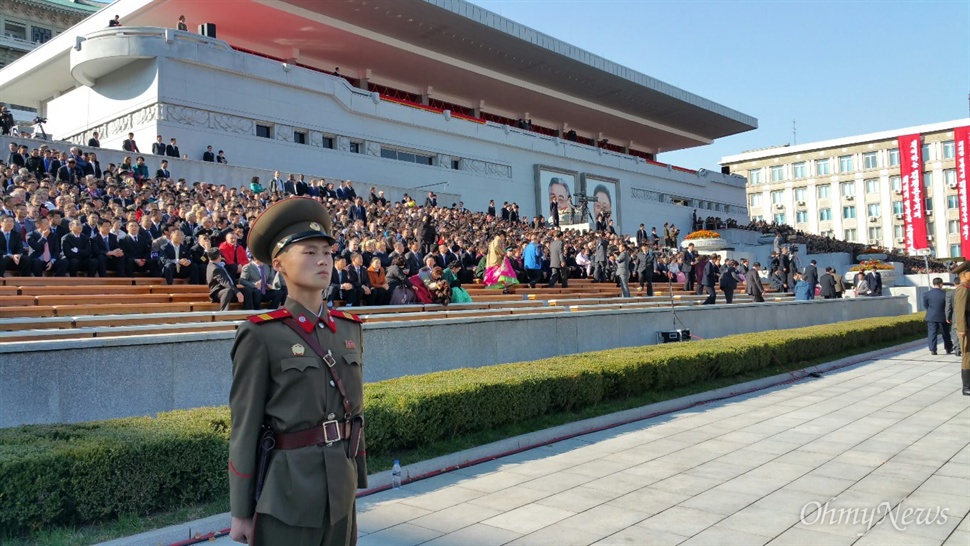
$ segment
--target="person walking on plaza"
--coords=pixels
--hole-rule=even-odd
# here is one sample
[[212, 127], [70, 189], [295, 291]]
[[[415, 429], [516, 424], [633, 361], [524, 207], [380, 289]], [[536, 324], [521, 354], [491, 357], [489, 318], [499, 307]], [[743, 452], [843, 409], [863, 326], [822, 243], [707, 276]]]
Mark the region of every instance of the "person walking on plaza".
[[942, 278], [937, 277], [932, 280], [933, 287], [922, 295], [922, 301], [925, 311], [925, 320], [928, 330], [928, 347], [931, 354], [937, 355], [937, 337], [942, 335], [945, 350], [948, 355], [952, 352], [953, 346], [950, 334], [950, 327], [946, 320], [946, 294], [942, 289], [943, 283]]
[[553, 241], [549, 244], [550, 258], [550, 277], [548, 287], [553, 289], [558, 279], [561, 283], [561, 288], [568, 288], [568, 270], [562, 237], [562, 233], [556, 230]]
[[755, 262], [748, 271], [745, 276], [745, 293], [751, 296], [755, 302], [764, 302], [764, 288], [759, 273], [761, 265], [759, 262]]
[[700, 280], [700, 284], [708, 296], [702, 305], [712, 305], [716, 303], [716, 287], [719, 281], [720, 273], [720, 256], [713, 253], [704, 265], [703, 273]]
[[349, 546], [357, 543], [356, 489], [368, 486], [363, 431], [363, 341], [360, 317], [343, 312], [328, 311], [323, 295], [332, 274], [331, 220], [325, 205], [314, 199], [295, 197], [270, 206], [253, 224], [247, 241], [254, 258], [271, 266], [285, 279], [289, 296], [281, 309], [252, 316], [240, 325], [231, 352], [233, 373], [229, 400], [232, 427], [228, 465], [231, 517], [230, 537], [237, 542], [260, 545], [308, 544], [330, 546]]
[[630, 267], [630, 254], [626, 245], [622, 242], [619, 246], [619, 251], [615, 258], [616, 268], [616, 276], [621, 288], [621, 294], [623, 298], [630, 298], [631, 296], [629, 289]]
[[951, 272], [958, 275], [959, 283], [955, 291], [954, 297], [953, 312], [961, 354], [961, 365], [962, 391], [964, 395], [970, 396], [970, 343], [968, 343], [968, 324], [970, 324], [970, 305], [968, 301], [970, 297], [970, 261], [964, 261]]

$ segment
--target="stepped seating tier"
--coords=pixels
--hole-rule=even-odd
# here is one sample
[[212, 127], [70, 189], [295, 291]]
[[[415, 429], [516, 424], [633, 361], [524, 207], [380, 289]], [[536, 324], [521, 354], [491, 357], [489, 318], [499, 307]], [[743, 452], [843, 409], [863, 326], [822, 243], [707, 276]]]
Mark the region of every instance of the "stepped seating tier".
[[[207, 286], [182, 284], [166, 285], [163, 279], [147, 277], [123, 278], [34, 278], [6, 277], [0, 282], [0, 342], [39, 342], [56, 340], [231, 331], [252, 312], [237, 309], [221, 312], [218, 304], [209, 302]], [[620, 300], [620, 289], [611, 283], [594, 283], [588, 280], [571, 280], [569, 288], [519, 285], [509, 295], [474, 284], [465, 286], [474, 302], [447, 306], [424, 304], [392, 306], [365, 306], [344, 308], [337, 302], [336, 308], [363, 316], [369, 322], [397, 322], [436, 319], [472, 319], [490, 317], [530, 316], [571, 312], [601, 311], [699, 305], [706, 297], [675, 289], [672, 294], [656, 289], [655, 296], [647, 297], [631, 286], [632, 298]], [[766, 295], [767, 301], [791, 299], [790, 294]], [[751, 302], [751, 298], [739, 293], [734, 300], [739, 303]]]

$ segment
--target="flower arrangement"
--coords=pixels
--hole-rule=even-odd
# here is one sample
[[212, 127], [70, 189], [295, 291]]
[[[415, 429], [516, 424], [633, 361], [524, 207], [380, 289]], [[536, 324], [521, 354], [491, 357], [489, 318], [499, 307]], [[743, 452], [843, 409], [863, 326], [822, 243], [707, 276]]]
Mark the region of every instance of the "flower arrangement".
[[691, 233], [686, 236], [683, 240], [710, 239], [718, 239], [722, 237], [718, 232], [707, 230], [700, 230]]
[[877, 270], [894, 270], [894, 266], [878, 260], [868, 260], [860, 263], [849, 268], [849, 271], [867, 271], [873, 268]]

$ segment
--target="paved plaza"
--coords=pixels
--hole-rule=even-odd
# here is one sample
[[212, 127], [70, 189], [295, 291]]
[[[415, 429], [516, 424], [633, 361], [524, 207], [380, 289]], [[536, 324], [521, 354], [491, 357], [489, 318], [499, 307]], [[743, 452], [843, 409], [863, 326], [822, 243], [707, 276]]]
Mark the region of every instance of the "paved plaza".
[[[934, 357], [924, 349], [900, 352], [811, 379], [587, 435], [413, 483], [359, 499], [360, 546], [411, 545], [464, 545], [709, 544], [713, 545], [970, 544], [970, 399], [960, 394], [959, 360], [951, 356]], [[215, 542], [229, 544], [227, 537]]]

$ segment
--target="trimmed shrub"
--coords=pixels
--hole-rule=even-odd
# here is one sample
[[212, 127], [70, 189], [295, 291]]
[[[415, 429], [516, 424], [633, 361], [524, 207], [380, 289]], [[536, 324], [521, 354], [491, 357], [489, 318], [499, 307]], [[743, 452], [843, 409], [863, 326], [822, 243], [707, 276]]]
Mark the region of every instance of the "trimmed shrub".
[[[548, 414], [577, 410], [654, 391], [661, 391], [765, 369], [777, 363], [793, 368], [804, 362], [880, 344], [913, 338], [926, 332], [922, 314], [899, 317], [877, 318], [805, 328], [739, 335], [689, 343], [617, 349], [488, 367], [447, 371], [368, 384], [365, 390], [368, 450], [374, 454], [391, 453], [467, 433], [486, 430]], [[143, 514], [211, 499], [228, 488], [226, 469], [230, 420], [226, 406], [169, 412], [153, 417], [131, 418], [72, 425], [42, 425], [0, 429], [0, 537], [58, 524], [74, 524], [114, 518], [121, 514]]]

